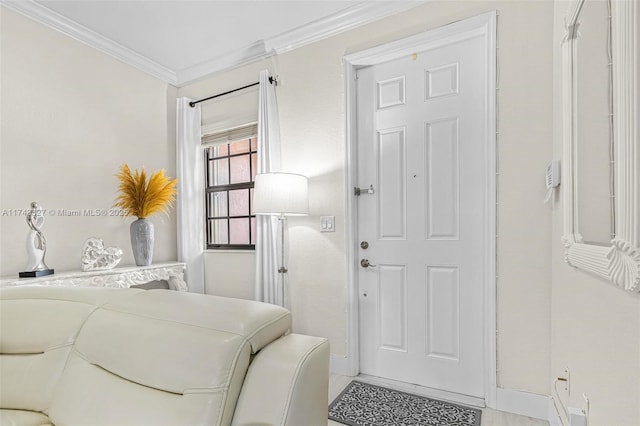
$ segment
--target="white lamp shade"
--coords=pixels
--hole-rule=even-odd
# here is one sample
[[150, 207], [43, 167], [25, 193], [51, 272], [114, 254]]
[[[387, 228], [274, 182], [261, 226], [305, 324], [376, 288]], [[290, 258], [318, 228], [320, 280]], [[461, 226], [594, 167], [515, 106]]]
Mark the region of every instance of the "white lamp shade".
[[308, 194], [308, 182], [307, 177], [296, 174], [275, 172], [277, 173], [266, 173], [256, 175], [255, 180], [253, 204], [253, 210], [256, 215], [307, 215], [309, 211]]

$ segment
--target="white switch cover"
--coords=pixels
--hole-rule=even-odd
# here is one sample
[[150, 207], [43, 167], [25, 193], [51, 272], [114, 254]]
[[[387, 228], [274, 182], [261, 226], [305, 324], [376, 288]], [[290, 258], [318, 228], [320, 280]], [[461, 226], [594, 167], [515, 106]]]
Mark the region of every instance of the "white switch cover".
[[335, 232], [335, 216], [322, 216], [320, 217], [321, 221], [321, 232]]

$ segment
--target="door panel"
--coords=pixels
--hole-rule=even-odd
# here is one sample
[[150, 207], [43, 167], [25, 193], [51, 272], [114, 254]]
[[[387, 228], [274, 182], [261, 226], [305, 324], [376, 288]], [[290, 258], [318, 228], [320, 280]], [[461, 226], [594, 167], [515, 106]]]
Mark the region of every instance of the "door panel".
[[459, 361], [459, 326], [460, 322], [459, 313], [459, 284], [458, 267], [447, 267], [427, 266], [426, 283], [427, 288], [425, 305], [427, 306], [426, 325], [427, 356], [443, 358], [455, 361]]
[[459, 63], [454, 63], [442, 66], [425, 69], [425, 84], [426, 88], [425, 93], [425, 101], [439, 97], [458, 94], [458, 69]]
[[369, 242], [369, 248], [359, 250], [360, 259], [367, 258], [372, 266], [359, 267], [360, 319], [360, 369], [363, 373], [477, 397], [484, 397], [483, 349], [483, 237], [486, 166], [485, 150], [487, 90], [482, 36], [432, 48], [425, 52], [359, 70], [357, 90], [358, 112], [357, 116], [358, 136], [357, 155], [358, 181], [360, 188], [375, 187], [374, 194], [363, 194], [358, 197], [358, 238]]
[[425, 174], [426, 180], [425, 184], [427, 195], [426, 212], [427, 240], [443, 239], [458, 240], [459, 216], [459, 180], [458, 117], [436, 121], [426, 124], [426, 155], [425, 162], [427, 169]]
[[380, 347], [389, 350], [394, 350], [406, 352], [407, 348], [407, 324], [408, 318], [406, 268], [404, 265], [379, 265], [379, 308], [378, 317], [380, 321]]
[[377, 82], [378, 90], [378, 109], [381, 109], [404, 104], [405, 102], [405, 76], [399, 76], [399, 77]]
[[379, 142], [377, 151], [378, 163], [378, 190], [379, 234], [379, 239], [405, 239], [406, 209], [405, 195], [406, 179], [406, 164], [405, 131], [404, 127], [378, 131], [378, 138]]

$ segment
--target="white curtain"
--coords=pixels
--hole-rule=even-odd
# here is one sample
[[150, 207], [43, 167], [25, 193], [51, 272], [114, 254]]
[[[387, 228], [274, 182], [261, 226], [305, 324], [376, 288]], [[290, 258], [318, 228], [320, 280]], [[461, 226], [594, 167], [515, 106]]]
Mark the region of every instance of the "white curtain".
[[[256, 268], [255, 299], [261, 301], [287, 307], [288, 301], [284, 274], [278, 273], [278, 268], [280, 263], [279, 254], [280, 243], [278, 229], [279, 221], [276, 217], [259, 215], [256, 218]], [[260, 74], [258, 120], [258, 173], [264, 173], [280, 171], [280, 135], [278, 110], [274, 85], [269, 82], [269, 75], [267, 70], [263, 70]]]
[[204, 293], [204, 261], [203, 257], [204, 245], [204, 197], [203, 193], [204, 183], [203, 154], [201, 144], [201, 110], [199, 104], [194, 107], [189, 106], [190, 99], [184, 97], [177, 99], [177, 126], [176, 149], [178, 187], [177, 196], [177, 232], [178, 260], [187, 264], [186, 275], [186, 280], [190, 292], [199, 293]]

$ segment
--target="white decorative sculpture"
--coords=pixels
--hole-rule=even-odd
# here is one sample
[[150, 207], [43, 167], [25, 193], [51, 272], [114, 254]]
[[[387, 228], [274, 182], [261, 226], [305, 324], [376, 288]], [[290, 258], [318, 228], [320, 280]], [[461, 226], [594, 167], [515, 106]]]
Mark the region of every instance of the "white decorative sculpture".
[[115, 247], [109, 247], [105, 249], [103, 240], [98, 238], [94, 237], [87, 239], [83, 247], [82, 259], [82, 271], [90, 271], [109, 270], [115, 267], [121, 260], [123, 253], [122, 249]]
[[27, 223], [30, 228], [26, 241], [26, 247], [28, 258], [26, 269], [24, 272], [20, 272], [19, 277], [32, 277], [53, 274], [54, 270], [49, 268], [46, 264], [44, 259], [46, 252], [46, 241], [41, 230], [44, 223], [44, 215], [45, 209], [36, 202], [31, 202], [31, 208], [27, 214], [26, 219]]

